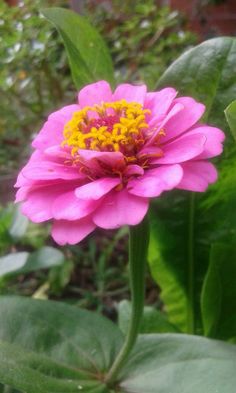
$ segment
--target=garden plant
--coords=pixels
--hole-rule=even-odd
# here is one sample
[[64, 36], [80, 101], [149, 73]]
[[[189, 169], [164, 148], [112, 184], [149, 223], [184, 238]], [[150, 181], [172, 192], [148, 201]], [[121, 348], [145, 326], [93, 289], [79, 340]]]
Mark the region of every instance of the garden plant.
[[[27, 163], [19, 172], [16, 184], [16, 201], [20, 202], [22, 214], [35, 223], [50, 222], [53, 240], [61, 246], [69, 245], [79, 249], [81, 240], [94, 236], [98, 228], [113, 230], [128, 227], [129, 237], [129, 255], [128, 268], [131, 298], [120, 303], [118, 309], [118, 325], [98, 313], [60, 302], [5, 295], [0, 296], [0, 380], [3, 392], [48, 393], [72, 393], [76, 392], [109, 393], [234, 393], [236, 384], [236, 285], [236, 215], [234, 207], [236, 200], [236, 71], [236, 39], [229, 37], [211, 39], [188, 50], [169, 66], [152, 88], [147, 88], [146, 83], [117, 82], [109, 52], [98, 31], [83, 17], [66, 9], [54, 7], [42, 10], [43, 16], [57, 28], [65, 46], [77, 97], [71, 105], [65, 105], [51, 113], [32, 143], [33, 151]], [[0, 274], [5, 280], [13, 273], [36, 271], [38, 267], [60, 266], [65, 263], [63, 252], [52, 247], [44, 247], [33, 253], [20, 253], [18, 260], [9, 268], [7, 256], [0, 261]], [[145, 282], [147, 265], [160, 289], [164, 312], [145, 306]], [[11, 227], [10, 231], [15, 237], [26, 222], [26, 217], [18, 216], [18, 227]]]

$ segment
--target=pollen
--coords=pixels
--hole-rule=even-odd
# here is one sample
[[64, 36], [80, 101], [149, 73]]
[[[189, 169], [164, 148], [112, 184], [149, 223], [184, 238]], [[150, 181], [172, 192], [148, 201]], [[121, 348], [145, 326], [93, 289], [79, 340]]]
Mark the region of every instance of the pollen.
[[63, 133], [64, 139], [61, 145], [69, 147], [73, 157], [77, 157], [79, 149], [96, 150], [94, 151], [122, 152], [129, 162], [134, 161], [137, 153], [144, 144], [146, 139], [145, 132], [148, 127], [146, 120], [146, 115], [152, 112], [147, 109], [143, 109], [142, 105], [136, 102], [128, 102], [125, 100], [121, 100], [114, 102], [103, 103], [100, 105], [88, 106], [78, 111], [74, 112], [72, 117], [65, 125]]

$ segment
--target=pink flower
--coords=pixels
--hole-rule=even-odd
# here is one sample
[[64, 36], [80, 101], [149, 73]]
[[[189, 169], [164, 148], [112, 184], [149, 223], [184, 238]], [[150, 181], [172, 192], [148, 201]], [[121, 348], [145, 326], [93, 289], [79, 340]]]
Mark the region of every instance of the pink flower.
[[150, 199], [160, 196], [163, 192], [176, 188], [193, 191], [204, 192], [209, 184], [217, 180], [217, 170], [207, 159], [219, 155], [222, 151], [223, 133], [220, 129], [198, 123], [205, 109], [204, 105], [189, 97], [176, 98], [177, 92], [172, 88], [166, 88], [156, 92], [147, 93], [146, 85], [136, 86], [125, 84], [119, 85], [113, 94], [108, 83], [103, 80], [85, 87], [79, 92], [78, 104], [67, 106], [51, 114], [41, 130], [32, 143], [35, 150], [26, 166], [20, 172], [16, 185], [18, 189], [16, 201], [23, 201], [22, 212], [34, 222], [53, 220], [52, 235], [56, 242], [62, 245], [77, 243], [94, 230], [96, 226], [107, 229], [117, 228], [126, 225], [135, 225], [141, 222], [147, 212]]

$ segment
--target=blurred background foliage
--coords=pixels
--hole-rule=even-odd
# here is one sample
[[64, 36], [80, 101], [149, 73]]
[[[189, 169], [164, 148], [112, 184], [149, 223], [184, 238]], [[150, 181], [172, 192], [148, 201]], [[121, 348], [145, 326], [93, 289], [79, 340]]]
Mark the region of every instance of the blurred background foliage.
[[[58, 6], [66, 5], [66, 2], [60, 1], [25, 0], [20, 2], [17, 7], [9, 7], [4, 1], [0, 3], [0, 97], [2, 108], [2, 114], [0, 120], [0, 174], [10, 175], [17, 170], [28, 154], [28, 144], [33, 134], [37, 132], [49, 113], [64, 104], [75, 101], [76, 92], [72, 82], [64, 48], [61, 39], [52, 26], [46, 22], [39, 10], [53, 4]], [[167, 7], [157, 7], [154, 0], [149, 0], [144, 3], [140, 1], [133, 2], [111, 2], [109, 7], [102, 4], [98, 7], [94, 1], [85, 1], [82, 11], [99, 31], [107, 43], [112, 55], [118, 81], [145, 81], [152, 89], [166, 67], [185, 49], [196, 41], [195, 35], [183, 29], [185, 19], [176, 11], [172, 11]]]

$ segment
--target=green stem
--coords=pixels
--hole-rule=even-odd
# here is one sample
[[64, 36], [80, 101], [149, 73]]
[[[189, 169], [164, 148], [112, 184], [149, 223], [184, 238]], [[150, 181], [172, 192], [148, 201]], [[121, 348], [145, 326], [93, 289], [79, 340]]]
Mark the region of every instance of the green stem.
[[149, 231], [148, 218], [146, 217], [139, 225], [130, 227], [129, 250], [129, 267], [130, 281], [131, 297], [132, 313], [127, 335], [125, 341], [112, 366], [107, 375], [106, 380], [107, 385], [111, 386], [116, 379], [117, 376], [127, 359], [129, 354], [135, 343], [138, 335], [140, 323], [142, 318], [144, 304], [145, 290], [145, 269], [148, 245], [149, 241]]
[[191, 193], [190, 197], [189, 208], [189, 229], [188, 234], [189, 238], [188, 243], [188, 333], [190, 334], [194, 334], [195, 330], [195, 326], [194, 303], [194, 214], [195, 194]]

